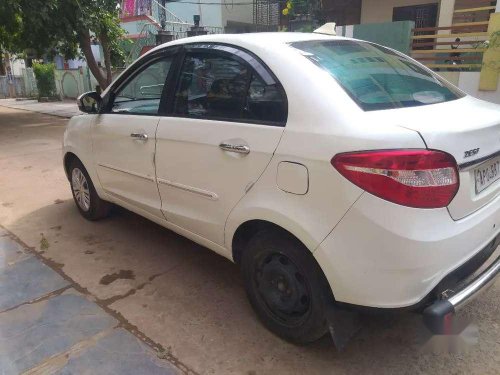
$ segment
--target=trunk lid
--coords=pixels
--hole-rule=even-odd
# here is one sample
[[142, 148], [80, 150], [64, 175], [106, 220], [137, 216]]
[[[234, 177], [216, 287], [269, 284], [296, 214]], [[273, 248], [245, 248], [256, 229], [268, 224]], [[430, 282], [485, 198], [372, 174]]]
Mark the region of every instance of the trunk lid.
[[453, 155], [459, 166], [460, 188], [455, 197], [448, 207], [450, 214], [454, 220], [460, 219], [474, 212], [490, 202], [499, 195], [500, 191], [500, 126], [500, 106], [467, 96], [463, 98], [443, 103], [423, 106], [381, 111], [377, 111], [377, 115], [396, 125], [416, 131], [420, 134], [429, 149], [441, 150]]

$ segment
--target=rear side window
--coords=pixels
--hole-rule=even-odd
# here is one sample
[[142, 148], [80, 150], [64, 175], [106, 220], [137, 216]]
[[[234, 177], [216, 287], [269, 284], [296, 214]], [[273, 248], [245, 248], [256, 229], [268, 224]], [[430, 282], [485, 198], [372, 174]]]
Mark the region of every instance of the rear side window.
[[254, 69], [244, 61], [225, 54], [210, 52], [195, 52], [187, 55], [182, 67], [179, 84], [175, 96], [174, 112], [178, 115], [190, 117], [228, 121], [284, 124], [286, 120], [286, 103], [277, 84], [266, 84]]
[[457, 89], [447, 83], [438, 76], [428, 71], [405, 56], [383, 47], [371, 43], [347, 40], [330, 40], [328, 41], [309, 41], [292, 43], [291, 46], [299, 50], [301, 54], [330, 73], [358, 105], [365, 111], [417, 106], [444, 102], [457, 99], [464, 96]]

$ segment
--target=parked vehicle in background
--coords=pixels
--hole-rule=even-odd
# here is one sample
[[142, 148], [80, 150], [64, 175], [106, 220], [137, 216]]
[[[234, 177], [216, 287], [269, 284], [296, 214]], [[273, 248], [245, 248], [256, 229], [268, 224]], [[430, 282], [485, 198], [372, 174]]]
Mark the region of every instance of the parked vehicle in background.
[[296, 33], [265, 33], [233, 35], [214, 35], [184, 39], [159, 46], [134, 63], [101, 96], [90, 92], [79, 98], [80, 108], [88, 114], [72, 118], [64, 135], [64, 165], [78, 209], [84, 217], [93, 221], [107, 216], [111, 203], [123, 206], [238, 263], [251, 304], [266, 327], [283, 338], [296, 343], [310, 343], [326, 334], [331, 323], [330, 312], [342, 308], [404, 309], [423, 311], [427, 323], [437, 330], [446, 328], [445, 321], [494, 279], [500, 267], [498, 252], [500, 217], [500, 107], [468, 96], [417, 62], [393, 50], [371, 43], [338, 37]]

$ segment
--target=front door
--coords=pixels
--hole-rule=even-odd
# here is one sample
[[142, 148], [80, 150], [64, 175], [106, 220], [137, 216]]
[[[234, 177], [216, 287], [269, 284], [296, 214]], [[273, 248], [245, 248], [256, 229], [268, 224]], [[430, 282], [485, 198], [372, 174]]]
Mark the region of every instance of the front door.
[[161, 202], [156, 183], [155, 166], [154, 162], [156, 129], [159, 121], [159, 108], [166, 80], [173, 58], [164, 56], [147, 62], [139, 68], [122, 84], [110, 96], [110, 101], [105, 112], [97, 115], [92, 131], [93, 148], [98, 176], [103, 189], [109, 194], [139, 210], [144, 211], [159, 217], [163, 217], [161, 210]]
[[171, 101], [172, 116], [160, 118], [157, 134], [157, 176], [158, 186], [163, 204], [162, 209], [170, 222], [220, 245], [224, 245], [224, 228], [226, 219], [232, 209], [257, 180], [268, 165], [279, 142], [286, 120], [286, 99], [282, 88], [274, 77], [253, 56], [229, 46], [212, 46], [192, 46], [188, 48], [181, 69], [176, 92]]

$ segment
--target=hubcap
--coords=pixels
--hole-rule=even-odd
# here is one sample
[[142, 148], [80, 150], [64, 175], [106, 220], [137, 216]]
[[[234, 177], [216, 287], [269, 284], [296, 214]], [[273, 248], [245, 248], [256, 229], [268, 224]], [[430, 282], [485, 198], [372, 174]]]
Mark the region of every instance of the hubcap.
[[76, 201], [80, 208], [85, 211], [88, 211], [90, 207], [90, 192], [87, 180], [82, 172], [79, 168], [74, 168], [72, 172], [72, 188], [74, 195]]
[[279, 320], [288, 325], [297, 325], [306, 317], [310, 309], [310, 296], [308, 284], [298, 267], [285, 255], [278, 253], [273, 253], [265, 258], [257, 267], [255, 275], [255, 280], [258, 292], [260, 296], [272, 314], [276, 316]]

